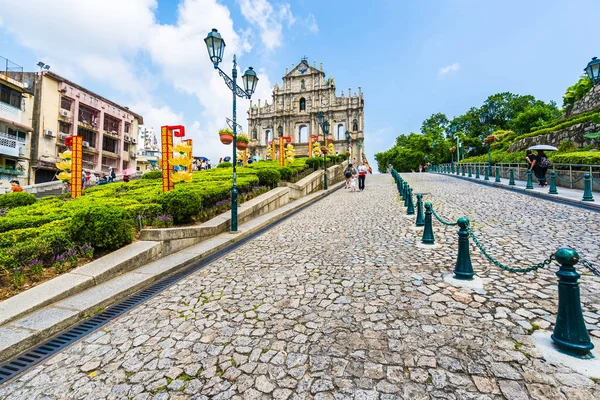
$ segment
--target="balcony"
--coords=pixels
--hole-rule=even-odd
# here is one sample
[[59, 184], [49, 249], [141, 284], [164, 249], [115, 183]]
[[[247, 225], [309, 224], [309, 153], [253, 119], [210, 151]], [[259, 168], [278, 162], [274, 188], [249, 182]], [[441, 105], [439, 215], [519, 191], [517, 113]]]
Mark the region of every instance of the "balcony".
[[78, 121], [78, 126], [84, 128], [89, 129], [93, 131], [97, 132], [98, 130], [97, 126], [91, 124], [84, 120], [85, 121]]
[[8, 134], [9, 133], [0, 132], [0, 154], [11, 156], [15, 157], [24, 156], [23, 150], [25, 146], [26, 142], [23, 138]]
[[118, 159], [119, 157], [120, 156], [116, 153], [110, 151], [104, 150], [102, 150], [102, 153], [103, 157], [106, 157]]
[[119, 138], [120, 140], [119, 134], [115, 131], [110, 132], [108, 131], [104, 131], [103, 134], [107, 136], [118, 140]]
[[0, 102], [0, 118], [2, 118], [11, 121], [20, 122], [21, 120], [21, 113], [22, 115], [21, 109], [5, 103], [4, 102]]
[[24, 169], [23, 171], [15, 169], [9, 168], [0, 167], [0, 174], [13, 175], [18, 175], [16, 176], [24, 175], [25, 173]]

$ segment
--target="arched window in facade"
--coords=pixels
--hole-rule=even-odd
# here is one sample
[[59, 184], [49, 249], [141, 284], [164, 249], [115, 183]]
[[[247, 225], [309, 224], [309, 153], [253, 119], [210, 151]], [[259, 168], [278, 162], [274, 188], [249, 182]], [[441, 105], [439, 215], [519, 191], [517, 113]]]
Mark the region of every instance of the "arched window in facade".
[[300, 110], [301, 111], [306, 111], [306, 102], [305, 98], [301, 98], [300, 101], [300, 106], [299, 104]]
[[303, 143], [308, 142], [308, 127], [305, 125], [303, 125], [299, 127], [299, 143]]
[[281, 137], [283, 136], [283, 130], [282, 126], [279, 126], [278, 129], [278, 136]]
[[269, 129], [265, 131], [265, 145], [268, 145], [269, 141], [272, 141], [273, 139], [272, 131]]
[[345, 137], [344, 136], [345, 131], [344, 130], [344, 126], [343, 124], [339, 124], [337, 127], [337, 140], [344, 140]]
[[353, 131], [355, 131], [355, 132], [359, 130], [358, 127], [358, 122], [355, 118], [355, 120], [353, 120]]

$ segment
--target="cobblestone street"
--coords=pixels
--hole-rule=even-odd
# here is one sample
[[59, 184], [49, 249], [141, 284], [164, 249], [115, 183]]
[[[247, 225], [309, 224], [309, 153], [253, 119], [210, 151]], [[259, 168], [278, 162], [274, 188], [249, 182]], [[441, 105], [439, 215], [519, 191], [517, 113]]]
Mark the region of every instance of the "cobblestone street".
[[[530, 336], [535, 330], [553, 330], [557, 306], [556, 266], [524, 275], [505, 272], [487, 262], [472, 244], [471, 256], [474, 269], [484, 282], [484, 292], [452, 287], [442, 279], [454, 268], [457, 245], [457, 227], [445, 227], [433, 220], [438, 249], [416, 248], [422, 231], [414, 229], [414, 218], [406, 218], [391, 175], [368, 175], [364, 192], [351, 193], [343, 188], [320, 201], [85, 338], [0, 389], [1, 399], [382, 399], [600, 399], [600, 382], [565, 368], [546, 364]], [[600, 214], [446, 176], [427, 174], [403, 174], [416, 192], [423, 192], [441, 217], [453, 221], [462, 216], [468, 217], [475, 233], [489, 253], [505, 264], [521, 268], [544, 260], [559, 247], [570, 246], [595, 265], [600, 265]], [[598, 343], [600, 336], [600, 280], [579, 268], [583, 311], [592, 338]]]

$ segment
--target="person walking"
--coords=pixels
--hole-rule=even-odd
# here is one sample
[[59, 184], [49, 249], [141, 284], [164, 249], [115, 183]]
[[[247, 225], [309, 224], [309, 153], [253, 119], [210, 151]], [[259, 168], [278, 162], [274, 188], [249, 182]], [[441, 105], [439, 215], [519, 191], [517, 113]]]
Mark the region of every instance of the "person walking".
[[534, 157], [530, 168], [533, 172], [537, 180], [538, 180], [541, 188], [547, 185], [546, 178], [547, 169], [552, 165], [546, 156], [543, 150], [538, 150], [537, 156]]
[[368, 170], [363, 161], [363, 163], [358, 168], [358, 177], [359, 191], [363, 191], [365, 187], [365, 181]]
[[535, 160], [535, 156], [532, 152], [531, 150], [527, 150], [526, 153], [525, 160], [527, 163], [527, 164], [528, 169], [531, 169], [533, 161]]
[[348, 165], [344, 171], [344, 176], [346, 180], [346, 184], [345, 189], [351, 188], [350, 187], [351, 179], [355, 174], [356, 176], [357, 172], [355, 168], [354, 169], [352, 164], [348, 164]]
[[419, 164], [419, 173], [422, 173], [423, 168], [422, 164]]

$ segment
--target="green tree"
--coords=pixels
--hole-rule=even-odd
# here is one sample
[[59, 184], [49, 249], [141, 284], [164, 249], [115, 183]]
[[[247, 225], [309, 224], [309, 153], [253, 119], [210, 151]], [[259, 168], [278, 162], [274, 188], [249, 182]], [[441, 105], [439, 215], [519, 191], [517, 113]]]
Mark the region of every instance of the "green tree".
[[571, 86], [567, 88], [565, 95], [563, 97], [563, 107], [574, 103], [582, 98], [590, 91], [593, 86], [593, 82], [591, 80], [586, 74], [580, 77], [578, 82]]

